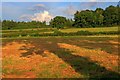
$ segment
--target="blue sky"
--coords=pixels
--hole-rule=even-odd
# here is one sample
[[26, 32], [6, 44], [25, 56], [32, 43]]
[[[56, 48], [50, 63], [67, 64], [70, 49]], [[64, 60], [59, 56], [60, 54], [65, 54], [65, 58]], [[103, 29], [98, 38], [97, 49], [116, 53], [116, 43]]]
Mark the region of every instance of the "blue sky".
[[88, 2], [92, 1], [103, 2], [118, 2], [120, 0], [2, 0], [2, 2]]
[[117, 4], [117, 2], [98, 2], [94, 1], [96, 2], [3, 2], [2, 5], [2, 17], [3, 21], [5, 19], [9, 20], [22, 21], [36, 20], [37, 21], [48, 21], [54, 17], [57, 16], [64, 16], [68, 18], [73, 18], [73, 14], [78, 10], [80, 11], [81, 10], [90, 9], [94, 10], [99, 7], [104, 9], [109, 6], [112, 5], [116, 6]]

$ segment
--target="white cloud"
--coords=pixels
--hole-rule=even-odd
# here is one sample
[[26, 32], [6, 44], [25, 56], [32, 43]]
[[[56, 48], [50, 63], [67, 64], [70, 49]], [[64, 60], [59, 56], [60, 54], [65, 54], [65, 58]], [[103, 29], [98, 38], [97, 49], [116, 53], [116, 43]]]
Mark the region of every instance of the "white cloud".
[[54, 17], [51, 15], [50, 14], [48, 11], [43, 11], [45, 12], [36, 13], [33, 15], [24, 15], [20, 16], [20, 19], [23, 20], [27, 20], [38, 21], [43, 22], [44, 21], [48, 22]]
[[43, 4], [36, 4], [35, 6], [41, 7], [45, 7], [45, 5]]
[[40, 22], [44, 21], [49, 22], [53, 17], [54, 16], [50, 15], [48, 11], [44, 11], [43, 13], [35, 13], [33, 17], [32, 16], [31, 20], [36, 21], [42, 21]]
[[90, 2], [96, 2], [98, 0], [90, 0]]
[[34, 11], [41, 11], [48, 10], [48, 8], [43, 4], [37, 4], [35, 5], [30, 8], [29, 9], [29, 10]]

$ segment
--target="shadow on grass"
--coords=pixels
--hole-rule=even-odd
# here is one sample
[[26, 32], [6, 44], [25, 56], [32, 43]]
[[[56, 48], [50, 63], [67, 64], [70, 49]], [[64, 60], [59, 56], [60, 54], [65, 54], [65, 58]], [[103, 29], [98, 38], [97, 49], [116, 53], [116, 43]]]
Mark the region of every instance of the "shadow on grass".
[[[27, 57], [28, 55], [32, 55], [33, 52], [37, 53], [35, 54], [43, 55], [44, 51], [44, 50], [48, 50], [56, 55], [60, 58], [66, 63], [70, 65], [76, 72], [81, 74], [87, 77], [88, 75], [89, 77], [89, 79], [100, 79], [98, 80], [105, 78], [109, 78], [109, 80], [111, 79], [114, 80], [112, 79], [116, 80], [120, 78], [120, 74], [119, 73], [107, 70], [106, 68], [101, 66], [95, 62], [91, 61], [90, 59], [86, 58], [71, 54], [72, 53], [68, 50], [60, 48], [57, 44], [58, 41], [54, 41], [50, 43], [46, 43], [48, 42], [43, 39], [34, 39], [33, 41], [32, 39], [31, 45], [32, 43], [35, 47], [27, 49], [26, 47], [25, 47], [27, 51], [26, 53], [22, 53], [22, 56], [20, 57]], [[40, 50], [37, 50], [35, 49], [39, 49], [40, 47]]]
[[118, 39], [113, 39], [113, 40], [110, 38], [109, 37], [106, 41], [106, 38], [100, 39], [102, 38], [93, 38], [93, 40], [89, 39], [90, 38], [84, 39], [83, 37], [83, 40], [82, 40], [78, 38], [79, 39], [71, 39], [65, 42], [66, 43], [79, 46], [87, 49], [95, 49], [93, 50], [98, 49], [100, 49], [98, 50], [104, 51], [110, 54], [118, 55], [118, 50], [119, 44], [115, 43], [116, 44], [113, 43], [108, 42], [111, 41], [119, 42]]
[[89, 77], [89, 79], [97, 78], [101, 79], [102, 78], [117, 78], [115, 79], [120, 78], [120, 74], [115, 72], [106, 70], [106, 68], [101, 66], [95, 62], [92, 61], [87, 58], [82, 57], [70, 54], [72, 53], [68, 51], [60, 51], [62, 52], [58, 52], [55, 54], [65, 62], [69, 64], [69, 66], [70, 64], [72, 68], [76, 70], [75, 71], [79, 73]]

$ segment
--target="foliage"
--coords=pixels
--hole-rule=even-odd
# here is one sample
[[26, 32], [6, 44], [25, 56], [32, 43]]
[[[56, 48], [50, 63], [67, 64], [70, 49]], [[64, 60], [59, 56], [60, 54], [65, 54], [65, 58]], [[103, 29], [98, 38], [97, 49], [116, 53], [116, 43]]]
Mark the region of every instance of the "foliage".
[[119, 12], [118, 12], [120, 9], [119, 7], [111, 6], [110, 6], [106, 8], [103, 15], [104, 15], [104, 25], [109, 26], [118, 25], [120, 20], [119, 16]]
[[102, 8], [97, 8], [94, 12], [93, 10], [89, 10], [77, 11], [74, 15], [74, 20], [75, 18], [74, 25], [76, 27], [95, 27], [99, 26], [97, 27], [102, 26], [111, 26], [120, 25], [119, 22], [120, 24], [120, 15], [119, 17], [120, 7], [118, 6], [111, 6], [107, 7], [104, 11]]
[[119, 35], [120, 33], [120, 32], [116, 31], [112, 31], [102, 32], [97, 32], [83, 31], [83, 30], [75, 32], [71, 32], [67, 33], [56, 30], [57, 31], [55, 31], [52, 33], [37, 33], [39, 32], [31, 33], [24, 33], [26, 32], [22, 33], [18, 33], [14, 34], [15, 33], [7, 34], [2, 34], [2, 37], [5, 38], [19, 37], [39, 37], [42, 36], [40, 37], [45, 36], [83, 36], [96, 35]]
[[12, 29], [12, 28], [17, 26], [17, 23], [15, 21], [11, 20], [4, 20], [2, 23], [2, 27], [4, 30], [4, 28], [8, 29]]
[[59, 28], [57, 29], [64, 28], [65, 25], [67, 20], [65, 17], [60, 16], [56, 16], [55, 18], [51, 20], [50, 25], [54, 28]]
[[40, 28], [47, 27], [46, 22], [33, 21], [29, 22], [23, 22], [25, 21], [20, 22], [16, 22], [12, 20], [3, 20], [2, 23], [2, 29], [4, 30], [5, 29], [9, 29], [7, 30], [12, 29], [23, 29], [36, 28]]

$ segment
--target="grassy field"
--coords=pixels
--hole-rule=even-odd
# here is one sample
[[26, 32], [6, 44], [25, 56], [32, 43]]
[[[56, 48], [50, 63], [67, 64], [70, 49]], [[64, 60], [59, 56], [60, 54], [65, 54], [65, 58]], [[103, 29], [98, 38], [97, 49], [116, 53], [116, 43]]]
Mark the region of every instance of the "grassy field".
[[2, 50], [3, 52], [3, 77], [6, 78], [12, 77], [16, 78], [19, 77], [45, 78], [84, 78], [103, 77], [115, 77], [119, 75], [118, 68], [118, 44], [120, 44], [117, 37], [111, 37], [113, 38], [107, 37], [108, 38], [102, 37], [68, 37], [58, 38], [50, 37], [48, 38], [39, 38], [19, 39], [4, 39], [2, 44], [3, 46]]
[[[85, 34], [89, 35], [93, 34], [91, 35], [97, 35], [95, 34], [99, 35], [103, 35], [101, 34], [105, 35], [105, 34], [109, 35], [107, 34], [112, 35], [114, 34], [115, 36], [118, 32], [118, 27], [105, 27], [103, 28], [77, 28], [63, 29], [58, 30], [54, 28], [47, 28], [33, 29], [28, 29], [14, 30], [2, 30], [2, 34], [3, 38], [7, 38], [16, 37], [14, 38], [21, 37], [31, 37], [29, 38], [33, 37], [48, 36], [53, 36], [51, 35], [59, 36], [60, 34], [60, 37], [62, 32], [63, 35], [61, 36], [67, 36], [65, 35], [72, 36], [87, 35]], [[79, 32], [79, 33], [76, 32], [80, 31]]]
[[72, 32], [83, 31], [96, 32], [100, 32], [113, 31], [118, 31], [118, 27], [105, 27], [101, 28], [77, 28], [65, 29], [59, 31], [64, 32]]
[[[115, 78], [119, 76], [120, 76], [118, 60], [119, 56], [118, 55], [118, 50], [119, 46], [118, 35], [104, 35], [84, 36], [80, 35], [82, 36], [55, 36], [31, 37], [25, 37], [27, 36], [22, 37], [18, 37], [2, 38], [2, 65], [2, 73], [3, 73], [2, 77], [5, 78], [85, 78], [89, 79], [94, 78], [106, 78], [104, 77], [111, 78]], [[58, 31], [70, 33], [71, 32], [84, 31], [82, 30], [93, 32], [99, 32], [104, 31], [102, 32], [113, 31], [118, 31], [118, 27], [108, 27], [104, 28], [82, 28], [62, 29]], [[43, 29], [36, 29], [16, 30], [3, 30], [3, 35], [6, 34], [20, 34], [24, 32], [28, 33], [32, 33], [39, 32], [42, 34], [48, 32], [48, 33], [52, 33], [55, 29], [46, 28], [48, 29], [41, 28]]]
[[[62, 29], [58, 31], [65, 32], [75, 32], [83, 30], [84, 31], [97, 32], [103, 31], [101, 32], [108, 31], [118, 31], [118, 27], [105, 27], [101, 28], [76, 28]], [[0, 31], [4, 34], [4, 33], [15, 32], [27, 31], [30, 32], [34, 31], [45, 32], [52, 32], [57, 29], [53, 28], [36, 28], [34, 29], [22, 29], [8, 30], [4, 30]]]

